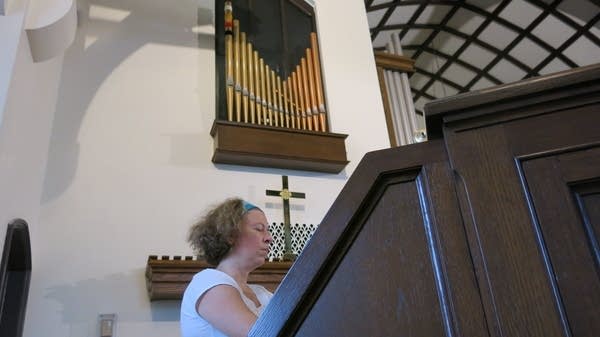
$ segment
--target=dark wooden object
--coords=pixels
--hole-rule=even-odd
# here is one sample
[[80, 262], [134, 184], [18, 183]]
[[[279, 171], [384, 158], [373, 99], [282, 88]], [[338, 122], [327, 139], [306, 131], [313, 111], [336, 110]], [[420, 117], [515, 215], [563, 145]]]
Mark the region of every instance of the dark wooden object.
[[346, 150], [344, 141], [348, 135], [289, 129], [215, 120], [211, 132], [214, 139], [214, 154], [212, 160], [215, 163], [280, 168], [334, 173], [338, 173], [347, 165]]
[[446, 99], [425, 106], [430, 140], [423, 143], [369, 153], [364, 157], [252, 330], [250, 336], [468, 336], [587, 337], [600, 336], [600, 137], [600, 66], [596, 65]]
[[[148, 258], [146, 269], [146, 284], [148, 295], [151, 301], [160, 300], [181, 300], [184, 291], [194, 275], [198, 272], [206, 268], [211, 268], [211, 265], [202, 260], [195, 260], [190, 256], [183, 257], [177, 255], [172, 258], [168, 256], [157, 257], [153, 255]], [[267, 262], [249, 275], [249, 283], [254, 284], [259, 284], [273, 292], [278, 286], [290, 267], [292, 262]]]
[[15, 219], [8, 224], [0, 266], [0, 336], [8, 336], [21, 337], [23, 333], [24, 324], [26, 316], [26, 308], [31, 277], [31, 249], [28, 225], [23, 219]]

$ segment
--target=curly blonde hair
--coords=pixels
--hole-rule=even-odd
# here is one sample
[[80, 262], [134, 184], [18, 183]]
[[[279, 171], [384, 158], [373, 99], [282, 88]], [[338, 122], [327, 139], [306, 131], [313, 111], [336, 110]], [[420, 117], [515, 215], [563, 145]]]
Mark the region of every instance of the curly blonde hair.
[[187, 240], [200, 257], [204, 258], [207, 262], [213, 265], [218, 265], [234, 244], [240, 232], [240, 225], [245, 212], [242, 199], [238, 198], [229, 198], [212, 208], [197, 222], [192, 225], [189, 231]]

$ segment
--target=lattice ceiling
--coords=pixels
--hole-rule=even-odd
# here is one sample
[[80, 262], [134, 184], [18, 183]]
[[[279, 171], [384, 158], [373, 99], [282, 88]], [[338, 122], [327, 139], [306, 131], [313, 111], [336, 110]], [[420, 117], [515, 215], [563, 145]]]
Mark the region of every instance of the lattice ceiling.
[[398, 34], [405, 55], [416, 60], [416, 72], [409, 77], [416, 108], [421, 111], [424, 104], [434, 99], [516, 81], [527, 78], [600, 62], [600, 0], [569, 0], [545, 1], [527, 0], [433, 1], [365, 0], [372, 41], [375, 49], [384, 50], [392, 34]]

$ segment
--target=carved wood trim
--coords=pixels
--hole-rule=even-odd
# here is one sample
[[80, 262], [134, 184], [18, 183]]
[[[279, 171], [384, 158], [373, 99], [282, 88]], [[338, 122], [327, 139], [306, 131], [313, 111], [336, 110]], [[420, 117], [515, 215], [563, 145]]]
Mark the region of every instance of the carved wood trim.
[[397, 147], [398, 145], [394, 132], [395, 129], [393, 124], [391, 112], [390, 102], [389, 98], [386, 84], [384, 76], [384, 68], [380, 66], [377, 66], [377, 73], [379, 82], [380, 90], [382, 96], [384, 112], [385, 113], [387, 129], [391, 147]]
[[374, 51], [375, 60], [377, 67], [381, 67], [387, 70], [395, 70], [404, 72], [411, 73], [415, 72], [415, 61], [408, 57], [399, 55], [391, 54], [386, 52], [380, 51]]
[[[191, 256], [182, 257], [180, 256], [160, 256], [152, 255], [148, 257], [145, 275], [147, 291], [150, 301], [165, 300], [181, 300], [185, 289], [195, 274], [204, 269], [213, 267], [205, 261], [201, 260], [196, 260]], [[265, 264], [254, 271], [250, 274], [248, 282], [252, 284], [260, 284], [272, 292], [274, 292], [288, 271], [293, 262], [266, 262]]]

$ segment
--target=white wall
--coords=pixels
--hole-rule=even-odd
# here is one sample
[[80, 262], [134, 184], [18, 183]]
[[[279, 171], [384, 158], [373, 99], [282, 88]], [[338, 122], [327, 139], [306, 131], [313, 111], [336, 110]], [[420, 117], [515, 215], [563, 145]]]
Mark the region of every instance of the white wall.
[[75, 41], [65, 56], [48, 156], [39, 225], [34, 234], [34, 265], [24, 337], [97, 336], [97, 318], [100, 313], [118, 314], [117, 336], [178, 336], [179, 302], [150, 303], [145, 292], [144, 269], [148, 255], [192, 255], [184, 239], [188, 226], [208, 205], [234, 195], [249, 199], [265, 209], [269, 220], [282, 221], [281, 207], [278, 199], [264, 196], [264, 189], [281, 187], [281, 174], [289, 175], [291, 189], [307, 193], [307, 199], [292, 203], [292, 221], [302, 223], [319, 223], [365, 152], [389, 146], [364, 7], [362, 0], [338, 0], [316, 1], [324, 75], [332, 132], [350, 134], [346, 142], [350, 164], [338, 175], [211, 164], [213, 142], [209, 133], [215, 114], [215, 90], [213, 0], [179, 0], [175, 2], [139, 0], [92, 0], [78, 2], [80, 23]]
[[364, 1], [323, 1], [316, 1], [316, 13], [320, 47], [331, 124], [333, 131], [348, 134], [347, 143], [347, 148], [351, 162], [350, 166], [352, 170], [365, 153], [374, 149], [387, 148], [389, 144], [385, 119], [368, 26]]
[[40, 63], [33, 63], [28, 42], [24, 28], [27, 1], [14, 1], [11, 5], [11, 11], [5, 16], [0, 16], [0, 170], [0, 253], [3, 248], [7, 224], [18, 217], [28, 222], [32, 239], [32, 245], [36, 243], [35, 236], [37, 227], [48, 148], [62, 61], [62, 56]]
[[[27, 0], [11, 2], [11, 11], [5, 9], [5, 13], [0, 16], [0, 45], [1, 49], [0, 56], [0, 127], [2, 124], [6, 100], [15, 63], [16, 55], [21, 33], [22, 32], [26, 16]], [[8, 3], [4, 3], [3, 6], [8, 6]]]

